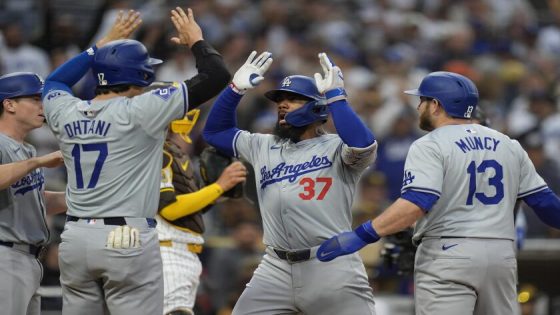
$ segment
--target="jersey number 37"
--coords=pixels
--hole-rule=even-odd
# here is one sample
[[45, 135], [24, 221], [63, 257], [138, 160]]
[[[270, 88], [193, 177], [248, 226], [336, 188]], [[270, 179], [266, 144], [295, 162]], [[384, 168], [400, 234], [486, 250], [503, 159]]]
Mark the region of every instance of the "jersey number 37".
[[[317, 200], [323, 200], [328, 192], [332, 184], [332, 177], [318, 177], [314, 179], [309, 177], [304, 177], [299, 181], [299, 185], [303, 187], [303, 192], [299, 193], [299, 197], [303, 200], [311, 200], [315, 198], [315, 195]], [[316, 189], [320, 191], [316, 197]], [[317, 187], [316, 188], [317, 184], [321, 184], [321, 187]]]

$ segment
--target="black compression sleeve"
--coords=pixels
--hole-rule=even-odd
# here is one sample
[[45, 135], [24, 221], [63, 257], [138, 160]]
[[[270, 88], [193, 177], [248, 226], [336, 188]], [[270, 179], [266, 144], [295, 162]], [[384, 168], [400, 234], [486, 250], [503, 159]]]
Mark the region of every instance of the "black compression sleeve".
[[222, 56], [209, 44], [206, 41], [202, 40], [194, 44], [191, 49], [196, 61], [196, 66], [198, 70], [198, 74], [185, 82], [188, 88], [188, 100], [190, 109], [196, 108], [216, 95], [229, 83], [231, 76], [225, 65]]

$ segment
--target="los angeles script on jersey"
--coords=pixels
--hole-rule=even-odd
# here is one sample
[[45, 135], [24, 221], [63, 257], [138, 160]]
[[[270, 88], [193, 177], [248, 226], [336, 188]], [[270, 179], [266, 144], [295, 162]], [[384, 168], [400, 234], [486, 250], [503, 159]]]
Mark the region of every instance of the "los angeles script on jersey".
[[26, 193], [35, 189], [41, 189], [44, 183], [44, 175], [40, 169], [35, 169], [24, 177], [19, 180], [15, 183], [10, 186], [15, 190], [14, 195], [18, 195], [19, 194], [24, 195]]
[[283, 162], [274, 167], [270, 170], [268, 170], [266, 165], [260, 169], [261, 176], [260, 182], [262, 190], [268, 185], [285, 180], [287, 180], [291, 183], [293, 182], [302, 175], [322, 169], [331, 167], [333, 163], [329, 160], [327, 156], [319, 157], [315, 155], [309, 161], [292, 165], [287, 164]]
[[77, 135], [92, 134], [96, 134], [102, 136], [106, 136], [112, 123], [108, 123], [102, 120], [77, 120], [70, 123], [64, 125], [64, 128], [69, 138], [72, 138]]

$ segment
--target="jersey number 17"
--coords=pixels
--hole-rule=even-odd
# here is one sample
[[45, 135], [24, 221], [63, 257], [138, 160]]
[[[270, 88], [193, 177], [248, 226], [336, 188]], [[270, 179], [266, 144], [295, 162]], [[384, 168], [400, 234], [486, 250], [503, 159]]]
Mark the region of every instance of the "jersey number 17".
[[90, 151], [98, 151], [99, 154], [95, 163], [93, 171], [89, 182], [87, 187], [88, 189], [96, 187], [103, 165], [107, 157], [108, 153], [108, 148], [107, 143], [93, 143], [89, 144], [75, 144], [71, 152], [74, 159], [74, 164], [76, 179], [76, 185], [78, 189], [84, 189], [84, 183], [81, 164], [81, 151], [87, 152]]

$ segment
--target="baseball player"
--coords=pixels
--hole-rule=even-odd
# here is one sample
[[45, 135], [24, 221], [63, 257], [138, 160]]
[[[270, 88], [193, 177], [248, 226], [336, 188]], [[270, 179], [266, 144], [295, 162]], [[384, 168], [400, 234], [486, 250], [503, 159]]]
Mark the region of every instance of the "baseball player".
[[42, 275], [42, 268], [38, 259], [44, 252], [44, 246], [50, 237], [45, 215], [66, 211], [66, 206], [63, 192], [45, 191], [42, 167], [56, 167], [63, 164], [62, 155], [60, 150], [37, 158], [35, 148], [23, 140], [31, 130], [41, 127], [44, 122], [43, 110], [40, 98], [43, 87], [43, 81], [37, 74], [21, 72], [0, 76], [0, 305], [2, 314], [40, 314], [40, 297], [36, 294]]
[[404, 92], [419, 97], [420, 128], [430, 132], [412, 144], [406, 162], [401, 197], [373, 221], [368, 221], [353, 231], [340, 234], [323, 243], [318, 252], [319, 260], [330, 261], [336, 257], [352, 253], [384, 236], [400, 231], [416, 222], [413, 241], [418, 247], [415, 259], [415, 301], [417, 314], [514, 314], [516, 306], [516, 288], [517, 266], [515, 254], [514, 208], [517, 198], [531, 206], [543, 221], [556, 228], [560, 228], [560, 200], [537, 173], [527, 154], [518, 142], [495, 130], [471, 122], [471, 116], [477, 108], [478, 92], [472, 81], [465, 77], [451, 72], [434, 72], [424, 78], [418, 89]]
[[[363, 264], [357, 253], [326, 265], [315, 259], [318, 245], [334, 231], [343, 231], [351, 226], [351, 205], [359, 178], [367, 166], [375, 159], [377, 144], [372, 134], [347, 103], [342, 74], [339, 68], [333, 65], [324, 53], [318, 54], [324, 73], [324, 77], [317, 73], [314, 78], [298, 75], [288, 76], [282, 80], [277, 89], [268, 92], [264, 95], [278, 105], [278, 121], [274, 135], [251, 133], [236, 128], [235, 110], [244, 93], [261, 82], [272, 61], [267, 51], [255, 58], [257, 52], [252, 52], [246, 62], [235, 74], [231, 85], [222, 92], [211, 110], [203, 134], [207, 142], [232, 156], [239, 156], [252, 164], [255, 170], [258, 196], [264, 228], [264, 242], [267, 247], [265, 256], [235, 306], [233, 314], [334, 314], [375, 314], [373, 296]], [[327, 119], [330, 110], [338, 135], [325, 133], [321, 126]]]
[[[191, 100], [187, 86], [192, 84], [199, 97], [207, 93], [216, 93], [229, 79], [229, 73], [214, 72], [216, 62], [222, 62], [216, 51], [203, 40], [201, 29], [195, 21], [191, 9], [186, 14], [180, 7], [171, 11], [171, 19], [178, 33], [172, 40], [176, 44], [189, 46], [197, 61], [199, 73], [192, 83], [182, 82], [148, 92], [142, 90], [154, 81], [153, 65], [162, 61], [150, 57], [142, 44], [133, 40], [124, 40], [140, 23], [139, 14], [131, 10], [124, 18], [121, 13], [110, 32], [93, 47], [66, 62], [47, 78], [43, 95], [47, 123], [59, 141], [68, 174], [67, 200], [68, 215], [59, 250], [59, 258], [63, 296], [63, 314], [163, 314], [163, 283], [161, 258], [155, 220], [158, 205], [163, 145], [170, 122], [185, 116]], [[70, 88], [91, 68], [97, 81], [96, 96], [92, 101], [83, 101], [73, 96]]]
[[167, 140], [164, 145], [162, 176], [160, 191], [159, 214], [155, 217], [158, 223], [157, 228], [163, 265], [164, 285], [164, 314], [171, 315], [192, 315], [202, 266], [197, 254], [201, 253], [204, 241], [202, 235], [204, 228], [202, 213], [224, 193], [245, 180], [247, 171], [241, 162], [234, 162], [227, 167], [215, 183], [201, 188], [193, 170], [191, 161], [187, 153], [187, 145], [192, 142], [188, 135], [199, 115], [199, 109], [192, 109], [184, 119], [172, 122]]

